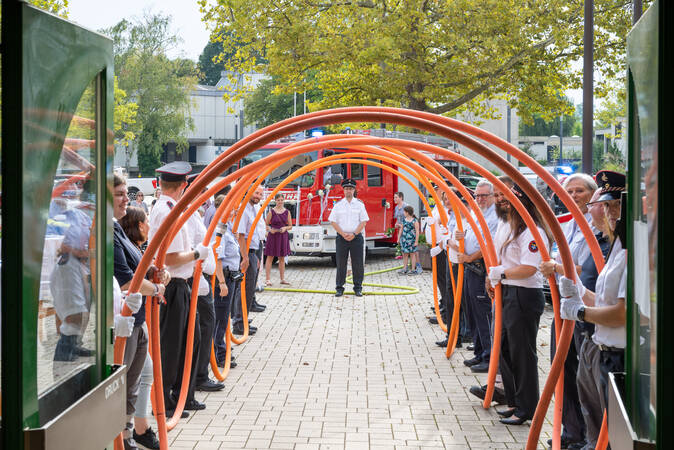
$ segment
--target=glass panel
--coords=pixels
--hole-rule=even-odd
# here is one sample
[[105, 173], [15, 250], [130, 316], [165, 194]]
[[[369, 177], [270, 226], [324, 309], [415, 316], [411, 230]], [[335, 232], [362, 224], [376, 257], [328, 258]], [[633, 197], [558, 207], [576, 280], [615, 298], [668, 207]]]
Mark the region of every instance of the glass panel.
[[351, 170], [351, 178], [355, 180], [362, 180], [363, 178], [363, 166], [360, 164], [350, 164]]
[[43, 250], [38, 315], [38, 394], [42, 393], [67, 378], [95, 363], [96, 331], [96, 314], [91, 281], [92, 270], [95, 266], [95, 250], [97, 243], [92, 232], [96, 202], [95, 156], [96, 152], [96, 97], [95, 80], [91, 81], [82, 96], [68, 130], [55, 174], [49, 210], [44, 212], [48, 217]]
[[367, 166], [368, 182], [368, 186], [383, 186], [382, 175], [382, 169], [378, 167], [372, 166]]

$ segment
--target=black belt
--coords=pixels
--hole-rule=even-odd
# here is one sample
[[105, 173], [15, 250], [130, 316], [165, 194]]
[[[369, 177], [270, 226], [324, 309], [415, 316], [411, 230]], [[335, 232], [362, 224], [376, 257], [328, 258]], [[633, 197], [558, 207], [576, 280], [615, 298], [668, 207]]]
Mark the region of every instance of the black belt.
[[259, 251], [259, 249], [249, 249], [248, 253], [250, 254], [251, 253], [255, 253]]
[[601, 344], [596, 344], [602, 352], [617, 353], [624, 353], [624, 348], [620, 348], [608, 346]]

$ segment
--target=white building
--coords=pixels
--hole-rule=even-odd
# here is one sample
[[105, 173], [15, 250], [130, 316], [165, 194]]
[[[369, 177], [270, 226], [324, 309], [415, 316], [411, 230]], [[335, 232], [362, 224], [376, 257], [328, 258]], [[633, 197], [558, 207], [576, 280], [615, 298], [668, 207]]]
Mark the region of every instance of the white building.
[[[500, 99], [487, 101], [487, 106], [496, 109], [496, 115], [501, 118], [486, 120], [480, 120], [478, 127], [493, 134], [506, 141], [512, 143], [517, 146], [519, 138], [519, 117], [516, 109], [509, 108], [506, 100]], [[489, 170], [495, 171], [502, 173], [494, 164], [476, 153], [460, 145], [459, 146], [459, 153], [468, 157]], [[517, 160], [511, 158], [503, 151], [489, 144], [486, 144], [504, 158], [508, 160], [512, 159], [511, 163], [517, 166]], [[478, 122], [477, 118], [473, 117], [468, 114], [457, 116], [458, 120], [474, 123]]]
[[[265, 76], [257, 73], [243, 74], [233, 74], [234, 82], [230, 81], [230, 73], [223, 72], [221, 78], [215, 86], [197, 85], [190, 94], [190, 115], [194, 124], [193, 130], [188, 131], [187, 136], [189, 147], [185, 152], [177, 153], [175, 143], [170, 143], [165, 146], [162, 161], [187, 161], [199, 168], [204, 167], [227, 148], [240, 139], [250, 134], [256, 130], [255, 126], [245, 125], [243, 116], [244, 102], [240, 100], [235, 102], [224, 100], [223, 95], [230, 86], [242, 85], [249, 89], [254, 89]], [[137, 156], [134, 147], [128, 148], [116, 147], [114, 162], [115, 167], [126, 167], [129, 174], [134, 177], [138, 170]]]

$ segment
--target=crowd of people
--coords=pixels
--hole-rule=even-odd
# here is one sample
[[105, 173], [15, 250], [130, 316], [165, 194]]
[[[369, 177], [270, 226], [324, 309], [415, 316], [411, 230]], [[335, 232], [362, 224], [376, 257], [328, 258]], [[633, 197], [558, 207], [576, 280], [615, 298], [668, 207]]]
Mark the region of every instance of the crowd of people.
[[[487, 180], [479, 181], [473, 195], [488, 228], [475, 231], [463, 216], [461, 228], [446, 190], [434, 185], [436, 196], [448, 213], [448, 222], [444, 226], [438, 206], [431, 211], [425, 232], [429, 243], [434, 228], [437, 246], [430, 253], [436, 258], [441, 320], [452, 323], [459, 265], [464, 269], [457, 347], [467, 345], [472, 356], [462, 361], [476, 374], [488, 372], [493, 340], [493, 299], [496, 285], [501, 284], [502, 300], [501, 352], [493, 401], [506, 407], [497, 411], [503, 424], [520, 425], [533, 417], [539, 398], [537, 337], [546, 302], [543, 289], [546, 277], [556, 276], [560, 294], [562, 318], [576, 321], [574, 340], [565, 362], [562, 448], [595, 448], [607, 399], [608, 372], [621, 371], [624, 364], [626, 268], [620, 194], [625, 188], [625, 175], [601, 170], [594, 179], [582, 173], [569, 176], [562, 185], [590, 223], [607, 262], [599, 273], [584, 236], [574, 219], [562, 225], [576, 268], [575, 278], [566, 278], [548, 226], [525, 191], [505, 175], [499, 179], [521, 203], [538, 228], [539, 241], [506, 195]], [[127, 366], [127, 420], [125, 447], [134, 449], [137, 441], [148, 448], [160, 448], [148, 421], [152, 369], [142, 296], [163, 296], [167, 301], [160, 306], [160, 338], [163, 351], [161, 357], [164, 401], [169, 418], [174, 413], [182, 384], [189, 306], [195, 262], [202, 261], [190, 382], [183, 414], [207, 407], [193, 397], [195, 390], [218, 391], [225, 385], [210, 379], [208, 367], [213, 344], [218, 366], [237, 366], [233, 356], [226, 351], [225, 332], [229, 321], [236, 336], [245, 333], [241, 281], [245, 272], [245, 302], [248, 312], [264, 312], [265, 308], [254, 299], [264, 254], [266, 285], [271, 285], [271, 265], [278, 257], [281, 283], [286, 285], [284, 260], [290, 253], [288, 233], [293, 223], [280, 195], [275, 198], [275, 206], [254, 226], [264, 188], [257, 187], [242, 211], [238, 227], [234, 229], [237, 208], [219, 223], [210, 245], [203, 245], [206, 231], [230, 189], [226, 187], [189, 218], [166, 249], [165, 270], [150, 266], [138, 293], [125, 296], [149, 239], [153, 238], [193, 178], [189, 164], [178, 162], [159, 168], [161, 193], [147, 213], [136, 201], [130, 204], [125, 179], [114, 176], [114, 235], [115, 335], [127, 338], [124, 362]], [[363, 203], [355, 197], [355, 181], [346, 178], [341, 182], [345, 197], [334, 205], [329, 220], [336, 232], [336, 297], [344, 295], [347, 260], [351, 260], [355, 296], [362, 296], [364, 239], [363, 232], [369, 218]], [[412, 206], [405, 204], [402, 192], [394, 197], [397, 238], [403, 255], [404, 273], [422, 273], [417, 254], [422, 229]], [[487, 268], [480, 247], [486, 233], [490, 234], [498, 257], [494, 266]], [[484, 400], [487, 385], [471, 387], [470, 393]], [[554, 259], [542, 262], [540, 245], [544, 245]], [[134, 314], [128, 318], [121, 315], [123, 301]], [[551, 358], [555, 352], [555, 329], [551, 333]], [[435, 344], [444, 348], [450, 340], [449, 335]], [[248, 324], [248, 335], [254, 335], [258, 328]], [[451, 188], [464, 205], [468, 201]], [[76, 338], [68, 348], [77, 348]], [[438, 324], [434, 315], [428, 321]]]
[[[451, 279], [457, 280], [459, 263], [464, 266], [458, 346], [467, 345], [473, 356], [463, 361], [474, 373], [487, 373], [493, 337], [492, 302], [495, 287], [500, 283], [502, 295], [502, 317], [501, 348], [496, 386], [492, 401], [506, 408], [497, 410], [503, 424], [520, 425], [533, 417], [539, 398], [537, 339], [541, 316], [545, 308], [544, 279], [555, 275], [559, 288], [562, 318], [576, 321], [574, 339], [565, 361], [561, 447], [575, 449], [594, 449], [607, 403], [608, 372], [621, 372], [624, 368], [626, 263], [624, 226], [621, 222], [621, 193], [625, 188], [625, 174], [601, 170], [594, 178], [585, 174], [573, 174], [564, 180], [562, 185], [585, 216], [606, 259], [604, 269], [598, 272], [587, 241], [574, 219], [561, 225], [577, 271], [573, 278], [565, 278], [561, 260], [548, 228], [534, 204], [525, 192], [508, 177], [498, 177], [521, 203], [536, 225], [543, 242], [537, 241], [520, 214], [504, 194], [485, 179], [477, 185], [474, 196], [488, 227], [479, 238], [463, 220], [463, 231], [459, 231], [455, 214], [444, 191], [436, 187], [436, 193], [449, 213], [447, 227], [441, 223], [438, 208], [434, 209], [427, 223], [434, 227], [439, 243], [434, 252], [439, 270], [437, 275], [442, 320], [451, 324], [454, 306], [454, 292]], [[478, 241], [483, 240], [485, 231], [491, 234], [498, 261], [487, 271]], [[470, 392], [482, 400], [486, 394], [486, 385], [471, 387]], [[545, 245], [554, 259], [542, 262], [540, 245]], [[551, 332], [551, 359], [555, 353], [555, 328]], [[447, 347], [448, 338], [435, 343], [441, 347]], [[466, 200], [454, 189], [455, 194], [466, 204]], [[437, 324], [435, 316], [428, 319]]]
[[[147, 448], [160, 448], [156, 434], [149, 425], [150, 390], [153, 380], [152, 361], [148, 354], [148, 337], [143, 296], [163, 296], [166, 300], [160, 304], [160, 335], [163, 394], [167, 417], [172, 417], [176, 409], [183, 378], [183, 362], [185, 358], [190, 298], [194, 284], [193, 275], [196, 262], [202, 261], [202, 274], [198, 284], [197, 307], [192, 353], [191, 375], [182, 417], [188, 417], [189, 411], [202, 410], [207, 406], [194, 398], [195, 391], [217, 391], [224, 388], [224, 384], [210, 379], [209, 372], [211, 349], [213, 345], [218, 366], [236, 368], [235, 358], [226, 352], [225, 333], [229, 322], [235, 335], [242, 335], [245, 331], [241, 298], [243, 294], [248, 312], [262, 312], [267, 307], [255, 301], [262, 254], [267, 257], [266, 284], [271, 285], [271, 267], [274, 257], [279, 259], [281, 283], [286, 286], [284, 260], [290, 253], [288, 231], [291, 227], [289, 211], [284, 208], [282, 196], [276, 198], [276, 203], [264, 220], [253, 226], [263, 194], [263, 187], [256, 188], [245, 206], [238, 227], [233, 229], [238, 210], [234, 208], [227, 218], [219, 223], [209, 245], [203, 245], [207, 229], [230, 189], [226, 187], [216, 194], [214, 201], [208, 200], [182, 226], [166, 250], [165, 268], [160, 270], [153, 265], [143, 279], [138, 293], [126, 294], [149, 240], [156, 234], [189, 185], [196, 177], [188, 163], [176, 162], [157, 169], [160, 179], [160, 185], [150, 209], [139, 194], [130, 202], [126, 180], [118, 175], [114, 175], [114, 246], [115, 336], [126, 338], [124, 362], [127, 366], [127, 425], [124, 432], [124, 449], [135, 449], [139, 443]], [[126, 318], [121, 314], [124, 302], [134, 314]], [[248, 335], [254, 335], [257, 329], [248, 318]], [[241, 285], [244, 272], [246, 276], [245, 295]], [[241, 252], [250, 237], [249, 252]]]

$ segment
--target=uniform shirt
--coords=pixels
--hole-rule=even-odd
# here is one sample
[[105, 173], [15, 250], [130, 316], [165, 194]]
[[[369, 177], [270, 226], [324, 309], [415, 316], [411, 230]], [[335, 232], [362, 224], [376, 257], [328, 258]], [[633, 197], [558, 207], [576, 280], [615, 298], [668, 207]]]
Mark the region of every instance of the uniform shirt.
[[[468, 226], [465, 231], [464, 242], [464, 252], [466, 255], [470, 255], [480, 250], [479, 242], [477, 236], [472, 227]], [[499, 224], [499, 220], [495, 210], [495, 205], [491, 205], [486, 211], [482, 211], [483, 215], [491, 236], [493, 237]], [[476, 215], [472, 214], [473, 219], [477, 222]], [[481, 229], [482, 237], [484, 237], [484, 230]]]
[[435, 227], [436, 237], [437, 244], [443, 242], [443, 244], [452, 233], [456, 226], [456, 222], [453, 210], [446, 209], [447, 216], [448, 218], [447, 227], [443, 226], [442, 223], [440, 213], [438, 207], [434, 207], [431, 212], [431, 217], [433, 221], [433, 225], [429, 226], [428, 221], [423, 233], [426, 235], [426, 240], [429, 244], [432, 243], [432, 227]]
[[328, 221], [337, 223], [344, 233], [354, 233], [360, 223], [369, 221], [369, 217], [363, 203], [354, 197], [350, 202], [344, 198], [335, 204], [329, 216]]
[[[167, 195], [161, 195], [157, 201], [150, 214], [149, 219], [150, 228], [149, 233], [149, 240], [151, 241], [161, 225], [177, 202]], [[166, 252], [168, 254], [188, 251], [192, 250], [192, 242], [187, 225], [186, 223], [176, 234]], [[181, 265], [166, 266], [172, 278], [180, 278], [185, 280], [192, 276], [195, 262], [191, 261]]]
[[220, 246], [218, 249], [218, 254], [223, 268], [227, 268], [231, 271], [238, 271], [240, 266], [240, 250], [238, 241], [231, 231], [232, 224], [231, 222], [226, 225], [225, 233], [222, 236]]
[[[570, 249], [571, 254], [575, 265], [581, 265], [591, 253], [588, 245], [582, 232], [575, 219], [573, 219], [563, 225], [563, 231]], [[591, 223], [592, 218], [588, 211], [585, 215], [586, 220]], [[554, 259], [559, 263], [561, 263], [561, 255], [558, 253]]]
[[[249, 202], [246, 206], [243, 213], [237, 229], [237, 233], [245, 236], [247, 239], [252, 227], [257, 211], [256, 206]], [[253, 236], [250, 243], [249, 250], [258, 250], [260, 245], [260, 241], [259, 234], [256, 228], [253, 232]]]
[[76, 208], [65, 210], [65, 221], [68, 225], [65, 231], [62, 244], [67, 246], [75, 250], [87, 250], [91, 231], [92, 219], [83, 210]]
[[209, 227], [212, 220], [216, 211], [216, 208], [214, 204], [212, 204], [206, 210], [203, 218], [203, 222], [206, 227]]
[[[627, 275], [626, 258], [627, 254], [625, 249], [623, 249], [619, 238], [617, 237], [607, 261], [596, 282], [595, 299], [595, 307], [611, 306], [618, 304], [618, 298], [626, 299], [626, 283]], [[595, 324], [595, 332], [593, 336], [593, 341], [597, 344], [620, 348], [625, 348], [626, 342], [626, 335], [625, 326], [615, 327], [610, 327], [603, 325]]]
[[[498, 229], [494, 240], [495, 248], [500, 263], [506, 270], [521, 265], [528, 265], [538, 268], [541, 261], [541, 256], [540, 251], [531, 231], [527, 228], [515, 239], [508, 243], [504, 249], [504, 244], [510, 240], [512, 232], [508, 223], [502, 222]], [[505, 279], [500, 281], [504, 285], [516, 286], [530, 288], [542, 288], [544, 280], [542, 274], [536, 270], [536, 273], [530, 277], [523, 279]], [[546, 235], [543, 229], [537, 227], [540, 234], [546, 241]]]
[[[262, 215], [258, 221], [256, 225], [256, 237], [260, 242], [266, 240], [266, 224], [264, 215]], [[257, 215], [261, 208], [259, 204], [255, 206], [255, 214]]]

